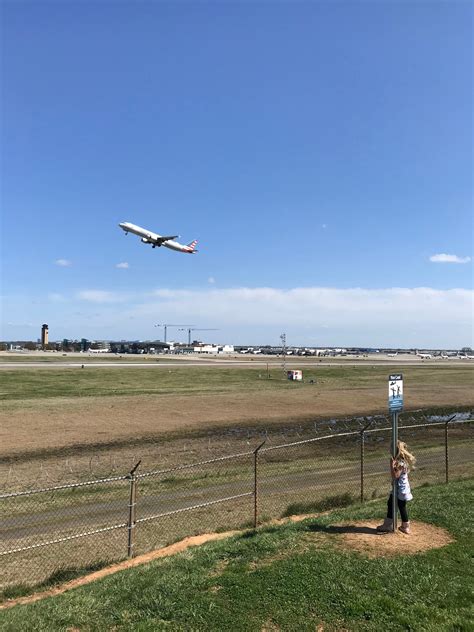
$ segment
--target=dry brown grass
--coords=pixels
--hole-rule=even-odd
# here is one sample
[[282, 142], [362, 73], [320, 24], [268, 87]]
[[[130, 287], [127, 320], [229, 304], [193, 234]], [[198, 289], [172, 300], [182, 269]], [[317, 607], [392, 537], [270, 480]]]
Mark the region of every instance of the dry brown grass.
[[[26, 400], [22, 406], [0, 414], [0, 456], [12, 456], [27, 452], [38, 453], [51, 448], [65, 448], [81, 445], [97, 446], [154, 436], [159, 439], [167, 435], [190, 435], [196, 431], [203, 432], [225, 427], [280, 424], [288, 419], [293, 421], [333, 417], [353, 416], [386, 411], [384, 386], [375, 388], [354, 388], [323, 392], [319, 388], [289, 391], [272, 391], [191, 395], [173, 395], [120, 397], [60, 398], [35, 401], [33, 407]], [[474, 405], [474, 392], [463, 386], [433, 387], [421, 385], [407, 393], [406, 409], [443, 406]]]

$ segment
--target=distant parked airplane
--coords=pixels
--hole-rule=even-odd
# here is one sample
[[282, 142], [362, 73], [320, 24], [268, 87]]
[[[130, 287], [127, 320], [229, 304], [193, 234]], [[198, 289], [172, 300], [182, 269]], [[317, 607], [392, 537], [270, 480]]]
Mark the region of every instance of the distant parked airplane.
[[416, 355], [422, 359], [432, 359], [432, 354], [426, 353], [418, 353], [417, 351]]
[[164, 246], [175, 251], [193, 254], [197, 252], [195, 248], [197, 241], [193, 241], [187, 245], [183, 245], [173, 240], [180, 236], [176, 235], [172, 236], [162, 236], [158, 234], [141, 227], [128, 222], [119, 223], [119, 225], [126, 234], [130, 232], [140, 237], [142, 242], [147, 244], [151, 244], [153, 248]]
[[389, 353], [388, 352], [387, 357], [397, 357], [398, 353], [398, 352], [394, 353]]

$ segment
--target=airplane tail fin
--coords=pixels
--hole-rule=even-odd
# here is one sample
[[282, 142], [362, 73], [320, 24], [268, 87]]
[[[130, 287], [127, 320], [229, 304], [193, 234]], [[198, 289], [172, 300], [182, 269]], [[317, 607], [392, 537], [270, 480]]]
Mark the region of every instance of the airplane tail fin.
[[197, 240], [195, 240], [193, 241], [187, 245], [191, 252], [198, 252], [195, 249], [196, 244], [198, 243]]

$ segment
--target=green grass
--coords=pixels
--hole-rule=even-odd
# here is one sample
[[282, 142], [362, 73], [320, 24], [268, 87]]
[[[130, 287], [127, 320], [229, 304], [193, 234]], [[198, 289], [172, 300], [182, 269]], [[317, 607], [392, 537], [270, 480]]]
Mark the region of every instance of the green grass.
[[67, 568], [61, 569], [53, 573], [44, 581], [36, 585], [33, 589], [30, 585], [24, 584], [19, 584], [9, 587], [3, 588], [0, 595], [0, 603], [5, 601], [32, 594], [32, 592], [46, 590], [101, 569], [108, 565], [108, 562], [103, 561], [99, 561], [80, 568]]
[[[388, 374], [395, 368], [366, 366], [356, 367], [324, 366], [304, 369], [305, 383], [301, 384], [290, 382], [284, 379], [281, 370], [275, 367], [271, 371], [271, 379], [266, 379], [266, 371], [262, 368], [186, 367], [171, 364], [165, 369], [113, 368], [78, 367], [58, 369], [7, 369], [0, 371], [0, 400], [48, 399], [58, 397], [75, 397], [133, 395], [161, 395], [166, 394], [185, 395], [243, 392], [282, 389], [292, 390], [296, 389], [333, 390], [344, 388], [373, 388], [375, 384], [385, 384]], [[414, 387], [438, 384], [471, 387], [473, 374], [469, 367], [428, 367], [404, 368], [405, 379]], [[309, 379], [314, 379], [316, 384], [309, 384]]]
[[333, 524], [341, 521], [365, 519], [383, 515], [385, 501], [335, 510], [331, 514], [297, 524], [263, 529], [224, 541], [213, 543], [118, 574], [54, 598], [4, 611], [0, 615], [1, 631], [34, 630], [230, 630], [234, 631], [287, 630], [316, 630], [321, 623], [325, 630], [380, 630], [467, 631], [473, 629], [472, 608], [472, 557], [473, 489], [472, 481], [418, 489], [410, 509], [412, 518], [435, 524], [448, 529], [456, 540], [449, 546], [417, 555], [370, 559], [360, 554], [335, 547], [330, 539], [338, 536], [316, 537]]
[[355, 500], [355, 496], [347, 492], [340, 494], [326, 497], [320, 501], [300, 502], [289, 504], [285, 511], [282, 514], [283, 517], [295, 515], [299, 515], [309, 513], [316, 513], [326, 511], [330, 509], [344, 507], [354, 504]]
[[[186, 394], [231, 392], [242, 389], [281, 388], [282, 384], [275, 380], [259, 380], [259, 370], [214, 368], [193, 368], [174, 366], [168, 369], [106, 368], [88, 367], [84, 369], [79, 368], [57, 369], [24, 369], [4, 370], [0, 372], [0, 398], [5, 400], [40, 399], [59, 397], [114, 396], [121, 395], [159, 395], [170, 394], [181, 395]], [[283, 386], [290, 388], [296, 385], [284, 381]]]

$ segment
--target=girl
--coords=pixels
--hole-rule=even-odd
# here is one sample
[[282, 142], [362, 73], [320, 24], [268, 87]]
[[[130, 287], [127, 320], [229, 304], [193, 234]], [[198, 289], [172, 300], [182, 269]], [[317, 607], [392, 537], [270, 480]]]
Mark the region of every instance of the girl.
[[[398, 507], [402, 520], [402, 524], [399, 530], [406, 534], [410, 534], [410, 525], [406, 505], [407, 501], [412, 500], [412, 496], [408, 477], [409, 470], [414, 468], [416, 461], [415, 457], [409, 452], [405, 443], [401, 441], [397, 441], [397, 453], [395, 457], [390, 459], [390, 468], [392, 479], [397, 481], [397, 497]], [[377, 531], [381, 533], [387, 533], [392, 531], [393, 525], [392, 492], [387, 502], [387, 516], [384, 520], [383, 524], [377, 527]]]

